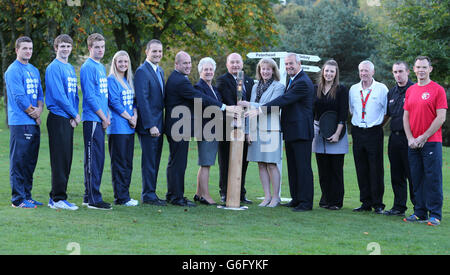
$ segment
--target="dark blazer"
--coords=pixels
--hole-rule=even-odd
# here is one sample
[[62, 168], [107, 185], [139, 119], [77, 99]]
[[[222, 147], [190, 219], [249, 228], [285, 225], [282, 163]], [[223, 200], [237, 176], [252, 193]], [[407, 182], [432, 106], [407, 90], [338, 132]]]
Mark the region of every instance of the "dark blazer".
[[325, 95], [322, 95], [320, 99], [317, 97], [317, 93], [318, 85], [315, 85], [313, 112], [314, 110], [314, 120], [319, 121], [320, 117], [327, 111], [335, 111], [338, 115], [338, 123], [346, 124], [348, 116], [349, 110], [349, 105], [348, 91], [349, 91], [346, 87], [342, 85], [338, 85], [336, 89], [336, 94], [334, 100], [329, 94]]
[[[219, 92], [215, 86], [212, 86], [214, 90], [214, 93], [205, 81], [201, 79], [199, 79], [199, 81], [193, 87], [206, 95], [216, 99], [221, 102], [222, 102], [222, 98]], [[210, 121], [216, 117], [212, 116], [211, 118], [203, 118], [202, 116], [202, 125], [203, 127]], [[203, 114], [203, 109], [202, 112]], [[217, 95], [217, 99], [216, 97]]]
[[[227, 105], [237, 105], [237, 84], [235, 79], [233, 75], [228, 72], [223, 75], [217, 78], [216, 82], [217, 84], [217, 88], [220, 93], [222, 97], [222, 102]], [[254, 84], [254, 80], [246, 75], [244, 77], [244, 84], [246, 91], [246, 96], [245, 100], [250, 101], [251, 94], [252, 88]]]
[[[313, 119], [313, 110], [314, 86], [311, 80], [302, 69], [297, 75], [289, 87], [285, 91], [283, 95], [263, 105], [268, 107], [275, 106], [281, 107], [281, 129], [283, 133], [283, 138], [285, 141], [304, 140], [312, 140], [314, 136]], [[266, 109], [270, 112], [270, 107]]]
[[[191, 121], [193, 121], [194, 108], [194, 98], [202, 98], [202, 106], [207, 106], [214, 105], [220, 108], [222, 104], [219, 100], [203, 93], [196, 89], [194, 87], [186, 76], [175, 70], [174, 70], [169, 77], [166, 83], [165, 94], [165, 106], [166, 110], [165, 121], [165, 134], [171, 137], [171, 128], [176, 122], [180, 120], [180, 117], [171, 118], [171, 113], [174, 108], [178, 106], [186, 106], [190, 111], [191, 117]], [[191, 127], [191, 136], [193, 136], [193, 127]]]
[[[156, 126], [161, 134], [163, 131], [163, 120], [164, 98], [164, 87], [162, 87], [161, 87], [155, 71], [149, 63], [146, 60], [136, 71], [134, 79], [134, 83], [138, 115], [136, 130], [139, 134], [149, 134], [149, 129]], [[163, 86], [164, 86], [164, 73], [161, 68], [161, 77], [163, 81]]]

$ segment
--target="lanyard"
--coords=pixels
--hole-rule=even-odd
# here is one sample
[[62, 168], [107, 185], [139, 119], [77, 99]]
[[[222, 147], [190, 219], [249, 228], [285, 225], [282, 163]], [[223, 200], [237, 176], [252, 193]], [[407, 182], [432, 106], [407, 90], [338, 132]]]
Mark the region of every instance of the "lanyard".
[[369, 89], [365, 99], [364, 99], [363, 95], [363, 91], [361, 89], [360, 91], [362, 106], [362, 120], [364, 121], [366, 110], [365, 112], [367, 102], [372, 90], [373, 89]]

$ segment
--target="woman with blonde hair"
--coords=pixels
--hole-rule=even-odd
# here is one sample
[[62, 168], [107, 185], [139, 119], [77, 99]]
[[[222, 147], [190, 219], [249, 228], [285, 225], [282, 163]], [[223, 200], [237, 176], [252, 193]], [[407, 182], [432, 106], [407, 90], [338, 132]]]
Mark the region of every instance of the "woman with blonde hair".
[[[268, 113], [259, 115], [258, 120], [252, 119], [246, 123], [246, 137], [249, 144], [248, 149], [247, 160], [258, 162], [259, 173], [264, 192], [264, 201], [258, 206], [276, 207], [280, 202], [280, 182], [281, 184], [279, 165], [281, 163], [282, 149], [282, 141], [280, 127], [280, 111], [272, 110]], [[285, 86], [279, 82], [280, 78], [279, 70], [274, 60], [270, 58], [264, 58], [259, 61], [256, 70], [256, 78], [259, 82], [254, 85], [252, 89], [250, 102], [240, 100], [239, 105], [250, 108], [258, 108], [265, 103], [269, 102], [280, 96], [284, 93]], [[271, 193], [270, 183], [272, 182], [273, 192]]]
[[137, 119], [137, 113], [132, 77], [130, 57], [126, 51], [118, 51], [114, 56], [111, 63], [110, 74], [108, 77], [108, 105], [111, 111], [111, 125], [107, 128], [109, 152], [111, 159], [111, 167], [113, 190], [114, 190], [115, 204], [121, 205], [132, 206], [138, 205], [138, 201], [130, 198], [129, 189], [131, 181], [134, 146], [134, 136]]

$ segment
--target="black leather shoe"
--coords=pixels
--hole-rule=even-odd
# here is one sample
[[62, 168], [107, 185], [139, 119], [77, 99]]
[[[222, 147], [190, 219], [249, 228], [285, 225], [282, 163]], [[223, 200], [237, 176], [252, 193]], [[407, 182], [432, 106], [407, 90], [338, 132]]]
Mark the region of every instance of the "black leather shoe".
[[153, 200], [148, 200], [141, 202], [144, 204], [154, 205], [159, 206], [166, 206], [167, 204], [165, 200], [162, 200], [158, 198], [157, 198]]
[[294, 207], [294, 208], [298, 206], [299, 203], [297, 201], [291, 200], [290, 202], [285, 204], [281, 204], [281, 206], [290, 207]]
[[201, 199], [196, 193], [193, 198], [193, 199], [195, 202], [200, 201], [201, 201]]
[[184, 199], [172, 200], [171, 203], [172, 205], [188, 207], [196, 207], [197, 205], [191, 201], [185, 198], [182, 198]]
[[201, 204], [210, 205], [217, 205], [217, 203], [212, 203], [208, 202], [205, 198], [201, 197], [200, 196], [199, 201]]
[[400, 211], [396, 209], [392, 209], [390, 210], [384, 211], [383, 214], [389, 216], [405, 216], [405, 212], [404, 211]]
[[326, 208], [329, 210], [338, 210], [342, 209], [338, 206], [333, 205]]
[[360, 206], [360, 207], [353, 209], [354, 212], [359, 212], [370, 211], [372, 210], [371, 207]]
[[245, 197], [241, 199], [241, 203], [246, 204], [251, 204], [254, 203], [250, 200], [249, 200]]
[[312, 211], [312, 209], [306, 208], [302, 206], [299, 205], [299, 206], [292, 208], [292, 211], [297, 212], [301, 212]]

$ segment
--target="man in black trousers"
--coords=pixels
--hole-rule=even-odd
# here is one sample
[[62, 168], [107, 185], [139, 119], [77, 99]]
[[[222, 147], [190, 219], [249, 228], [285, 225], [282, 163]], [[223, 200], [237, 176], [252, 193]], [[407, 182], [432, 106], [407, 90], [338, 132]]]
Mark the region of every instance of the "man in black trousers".
[[394, 203], [392, 208], [383, 214], [387, 215], [404, 216], [406, 208], [408, 186], [409, 184], [410, 198], [413, 204], [415, 203], [411, 179], [408, 157], [408, 143], [403, 126], [403, 107], [405, 99], [406, 90], [414, 83], [409, 80], [409, 69], [407, 63], [403, 61], [393, 63], [392, 72], [397, 84], [389, 90], [388, 97], [387, 114], [391, 119], [390, 125], [391, 131], [388, 146], [388, 155], [390, 163], [391, 179], [392, 188], [394, 193]]
[[[226, 65], [228, 72], [221, 76], [217, 80], [217, 88], [222, 97], [223, 103], [227, 105], [237, 105], [237, 75], [239, 71], [242, 71], [243, 65], [242, 57], [236, 53], [231, 53], [227, 58]], [[230, 142], [228, 137], [230, 133], [225, 130], [229, 129], [233, 129], [229, 126], [227, 127], [226, 123], [231, 123], [231, 120], [224, 119], [223, 140], [219, 142], [218, 159], [220, 174], [219, 182], [221, 201], [226, 202], [227, 187], [228, 181], [229, 151], [230, 153]], [[247, 156], [248, 144], [244, 141], [241, 182], [241, 193], [240, 198], [242, 203], [250, 204], [252, 202], [246, 198], [245, 180], [246, 172], [248, 165]], [[254, 80], [248, 76], [244, 76], [242, 96], [242, 100], [250, 101], [252, 88], [254, 84]]]
[[351, 86], [349, 93], [349, 105], [352, 121], [353, 152], [358, 184], [360, 191], [360, 196], [361, 206], [352, 210], [356, 212], [373, 211], [378, 214], [383, 214], [385, 205], [383, 204], [384, 186], [383, 145], [383, 130], [382, 126], [384, 125], [387, 106], [387, 97], [388, 89], [383, 83], [376, 81], [373, 77], [375, 70], [374, 65], [371, 61], [365, 60], [358, 65], [359, 76], [361, 81]]
[[50, 163], [52, 174], [51, 180], [52, 184], [48, 206], [54, 209], [60, 209], [77, 210], [78, 206], [67, 201], [67, 187], [72, 164], [73, 150], [73, 141], [74, 129], [81, 121], [78, 111], [79, 100], [77, 86], [77, 78], [74, 67], [67, 61], [72, 51], [73, 41], [71, 37], [65, 33], [55, 38], [54, 45], [54, 49], [56, 53], [56, 58], [49, 65], [46, 70], [45, 76], [46, 90], [46, 102], [49, 113], [47, 120], [50, 156]]

